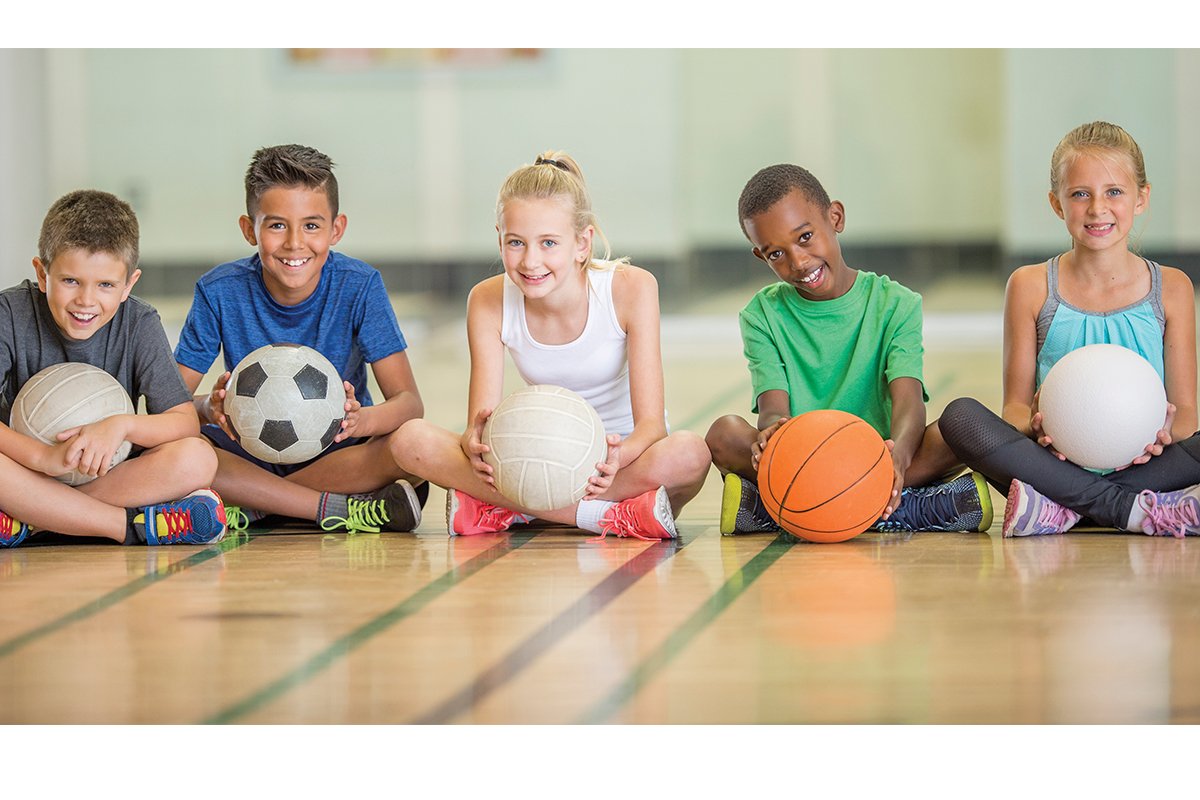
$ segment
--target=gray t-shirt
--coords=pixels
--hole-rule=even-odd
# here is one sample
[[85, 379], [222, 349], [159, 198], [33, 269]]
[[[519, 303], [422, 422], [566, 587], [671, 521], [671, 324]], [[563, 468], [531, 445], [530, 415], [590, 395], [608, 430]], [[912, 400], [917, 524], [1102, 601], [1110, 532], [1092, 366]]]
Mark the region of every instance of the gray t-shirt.
[[129, 394], [136, 408], [144, 396], [147, 413], [160, 413], [192, 399], [179, 373], [158, 313], [151, 305], [131, 295], [121, 306], [111, 321], [87, 340], [75, 341], [64, 336], [53, 319], [45, 295], [34, 282], [27, 279], [18, 285], [0, 292], [0, 393], [0, 421], [7, 425], [15, 396], [27, 380], [42, 369], [63, 362], [87, 363], [104, 370], [117, 379]]

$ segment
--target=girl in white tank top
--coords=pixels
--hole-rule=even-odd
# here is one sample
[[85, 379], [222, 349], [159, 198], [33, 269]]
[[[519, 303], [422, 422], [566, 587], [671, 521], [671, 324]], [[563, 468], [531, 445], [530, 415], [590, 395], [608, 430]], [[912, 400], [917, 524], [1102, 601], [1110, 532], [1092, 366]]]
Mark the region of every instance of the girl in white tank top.
[[461, 436], [416, 419], [401, 427], [393, 453], [403, 469], [447, 488], [447, 522], [450, 535], [492, 533], [535, 520], [535, 513], [498, 492], [481, 438], [484, 422], [503, 397], [504, 353], [508, 349], [525, 383], [561, 385], [582, 395], [601, 415], [607, 433], [608, 453], [591, 478], [583, 500], [564, 508], [536, 512], [536, 518], [572, 525], [601, 534], [654, 539], [676, 537], [674, 515], [700, 491], [712, 460], [703, 439], [690, 431], [667, 432], [665, 422], [657, 282], [649, 272], [633, 265], [593, 258], [592, 243], [599, 233], [579, 166], [563, 153], [548, 153], [508, 175], [497, 202], [497, 229], [504, 273], [477, 283], [468, 297], [467, 323], [471, 362], [467, 428]]

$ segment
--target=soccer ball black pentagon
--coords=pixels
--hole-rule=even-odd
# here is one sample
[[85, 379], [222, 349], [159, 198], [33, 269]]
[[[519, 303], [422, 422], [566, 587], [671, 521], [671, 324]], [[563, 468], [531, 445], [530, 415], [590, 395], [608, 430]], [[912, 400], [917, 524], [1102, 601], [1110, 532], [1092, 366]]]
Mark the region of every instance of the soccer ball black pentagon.
[[274, 344], [258, 348], [243, 358], [234, 370], [227, 386], [224, 404], [227, 417], [241, 444], [250, 454], [266, 462], [289, 464], [307, 461], [326, 449], [340, 430], [346, 397], [341, 378], [331, 363], [316, 350], [302, 345]]

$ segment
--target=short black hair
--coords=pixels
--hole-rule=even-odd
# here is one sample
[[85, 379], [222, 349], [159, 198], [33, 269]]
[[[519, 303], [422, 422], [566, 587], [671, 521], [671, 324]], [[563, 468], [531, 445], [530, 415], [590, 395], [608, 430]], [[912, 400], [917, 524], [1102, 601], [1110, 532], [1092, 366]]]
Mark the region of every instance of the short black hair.
[[338, 182], [333, 173], [334, 163], [328, 156], [311, 147], [297, 144], [287, 144], [261, 148], [253, 154], [245, 179], [247, 214], [253, 218], [257, 213], [259, 202], [265, 192], [272, 188], [301, 186], [313, 190], [322, 190], [326, 193], [334, 218], [339, 214]]
[[818, 179], [802, 167], [791, 164], [777, 164], [761, 169], [750, 178], [743, 189], [738, 202], [738, 217], [742, 232], [746, 233], [745, 220], [765, 212], [793, 190], [799, 189], [808, 201], [817, 205], [823, 212], [832, 205], [829, 196]]

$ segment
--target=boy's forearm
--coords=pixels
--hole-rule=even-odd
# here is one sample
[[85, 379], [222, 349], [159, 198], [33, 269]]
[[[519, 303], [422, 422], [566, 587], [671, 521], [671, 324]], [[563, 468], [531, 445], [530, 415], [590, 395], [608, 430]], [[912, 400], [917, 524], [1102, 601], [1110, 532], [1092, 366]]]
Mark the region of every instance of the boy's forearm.
[[386, 435], [393, 432], [410, 419], [422, 418], [423, 414], [423, 404], [419, 397], [410, 392], [402, 392], [377, 405], [364, 407], [359, 411], [360, 419], [354, 435], [364, 437]]
[[16, 432], [6, 425], [0, 423], [0, 453], [15, 461], [28, 469], [39, 472], [43, 471], [41, 461], [48, 447], [32, 437]]
[[145, 414], [129, 415], [126, 439], [134, 444], [148, 448], [174, 441], [199, 435], [200, 425], [198, 418], [186, 406], [181, 410], [170, 410], [156, 414]]

